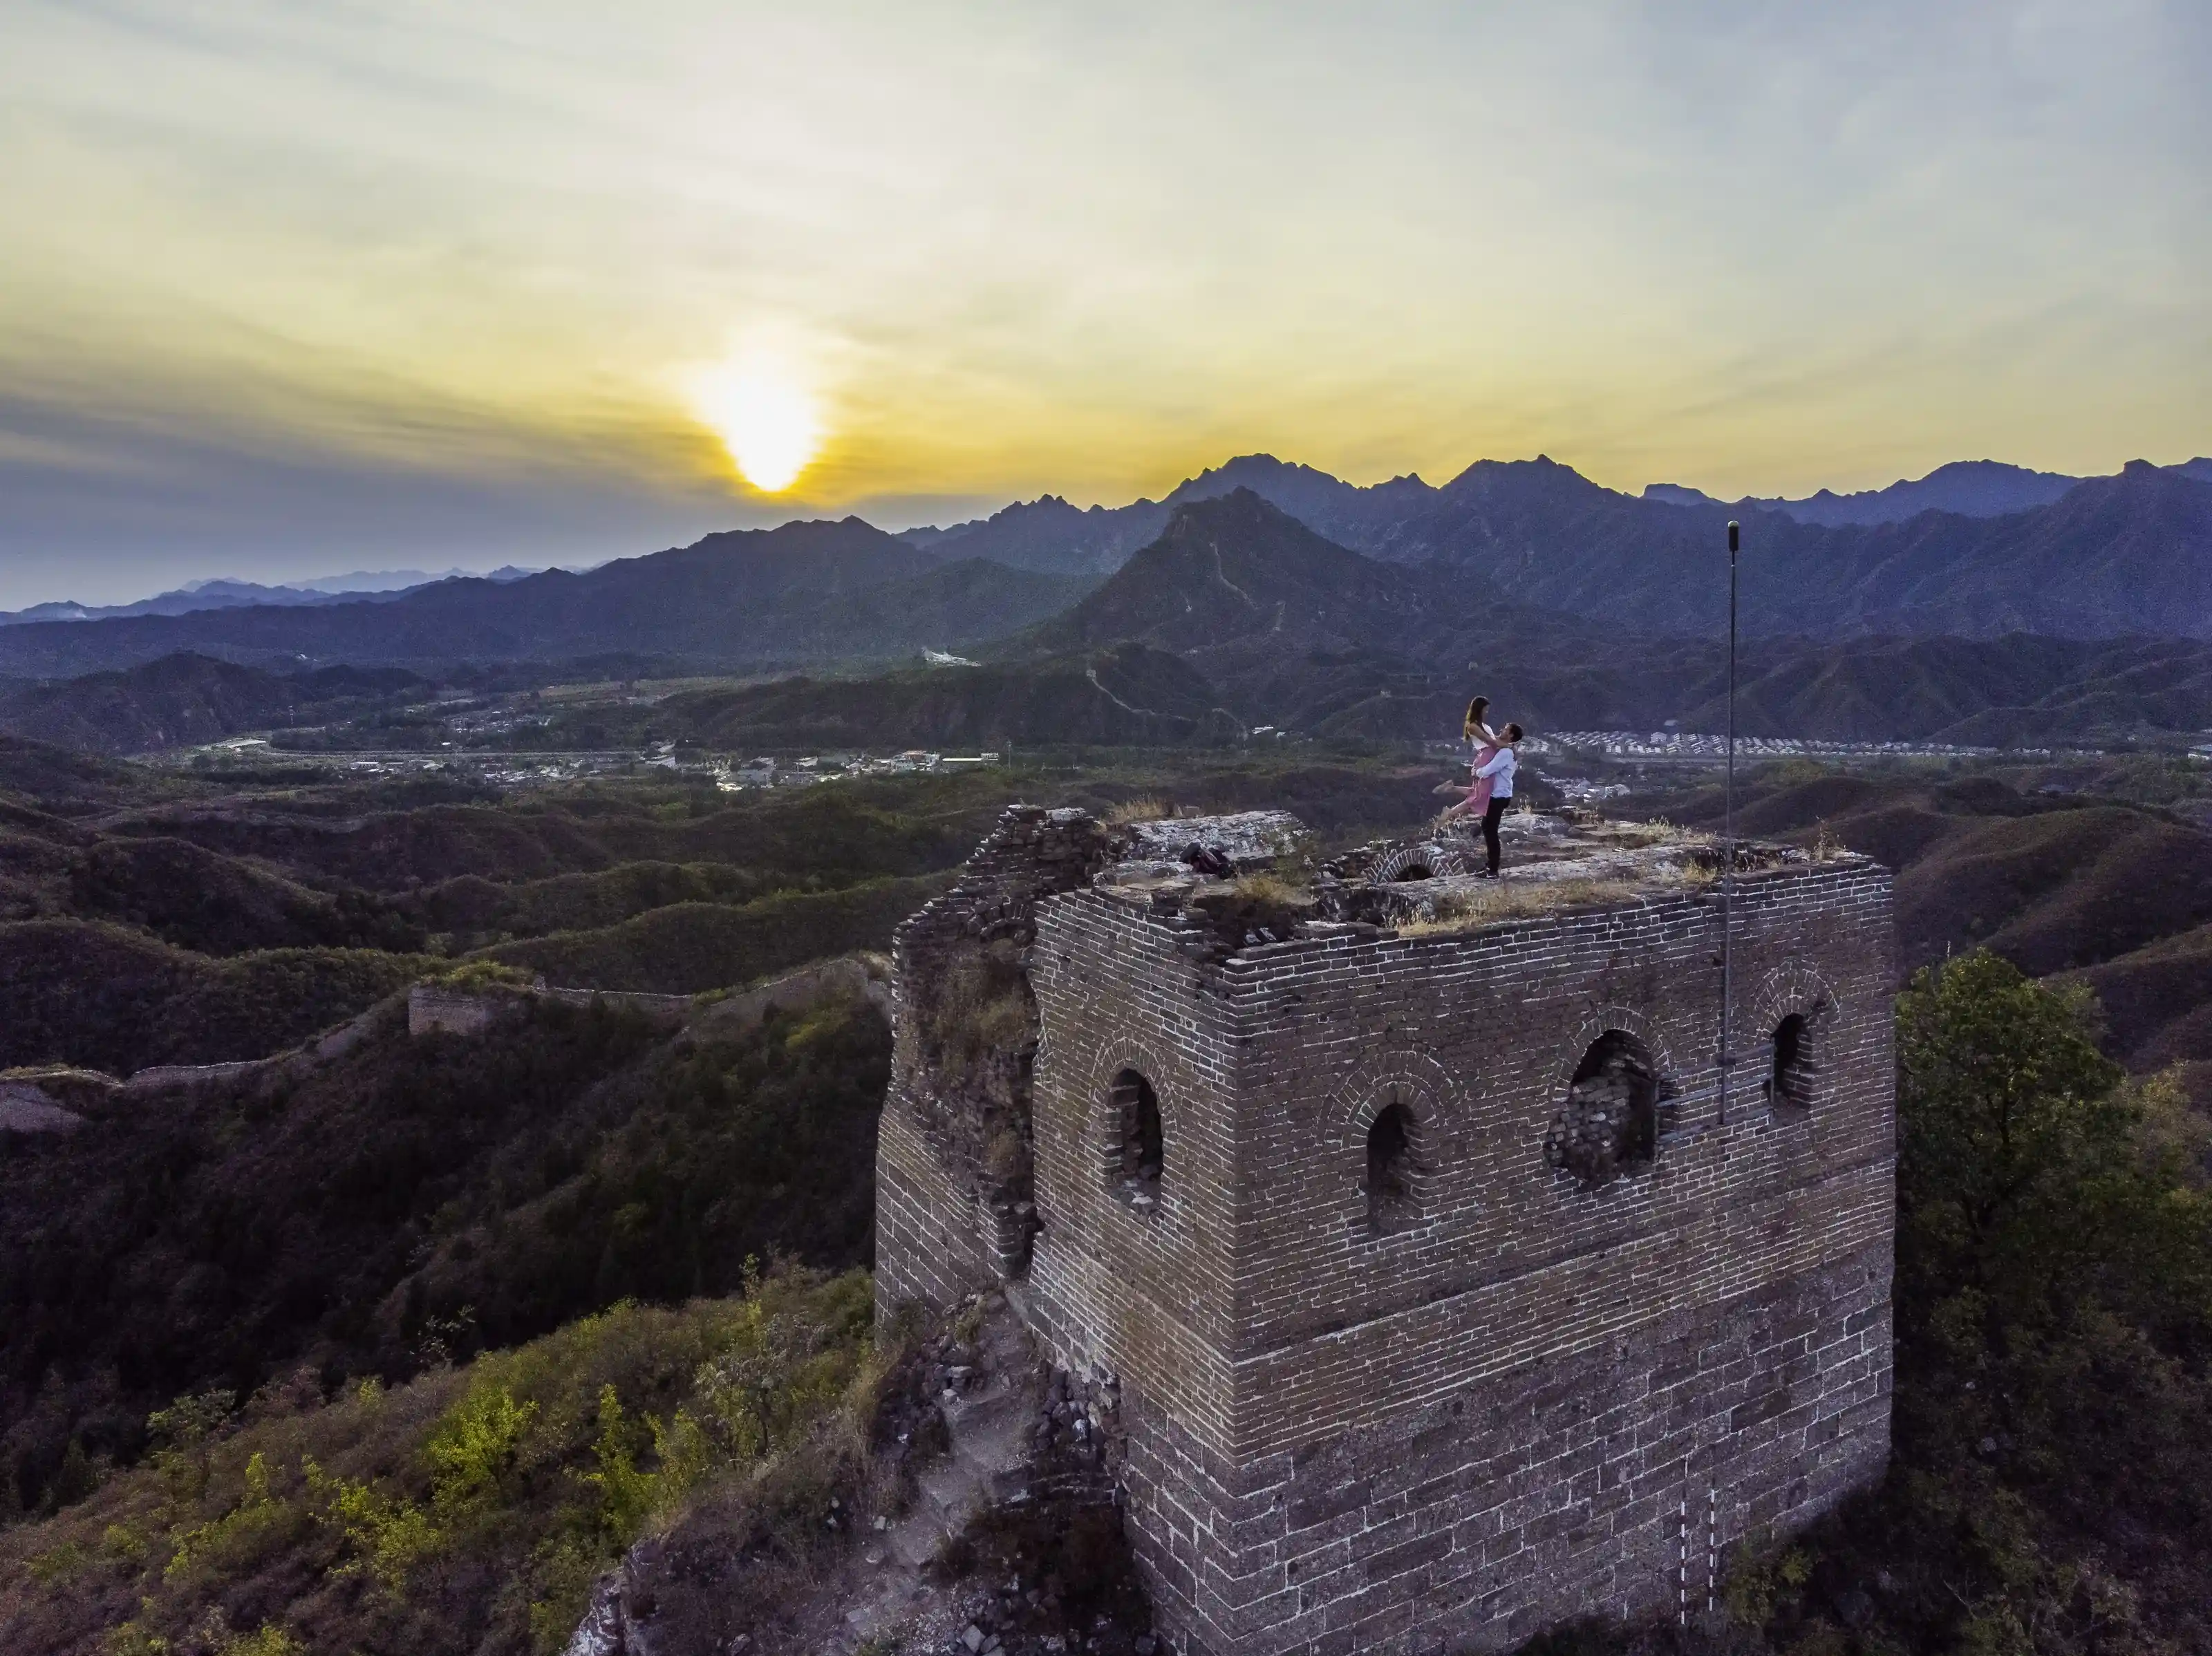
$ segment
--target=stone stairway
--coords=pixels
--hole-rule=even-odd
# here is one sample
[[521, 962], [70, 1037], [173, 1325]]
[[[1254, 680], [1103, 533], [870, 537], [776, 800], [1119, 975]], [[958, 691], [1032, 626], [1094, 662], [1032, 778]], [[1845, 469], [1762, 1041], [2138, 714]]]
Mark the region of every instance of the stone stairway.
[[[1032, 1457], [1043, 1419], [1045, 1372], [1015, 1309], [994, 1294], [981, 1306], [981, 1321], [972, 1338], [930, 1374], [946, 1428], [950, 1451], [916, 1472], [917, 1496], [899, 1517], [877, 1516], [856, 1536], [851, 1550], [792, 1610], [807, 1649], [849, 1656], [872, 1645], [881, 1650], [895, 1640], [902, 1651], [956, 1651], [958, 1656], [995, 1656], [999, 1641], [974, 1629], [975, 1617], [988, 1614], [988, 1592], [931, 1580], [926, 1568], [975, 1515], [995, 1503], [1028, 1501]], [[586, 1614], [565, 1647], [563, 1656], [744, 1656], [757, 1647], [748, 1634], [708, 1653], [671, 1648], [656, 1631], [649, 1610], [641, 1619], [631, 1608], [629, 1590], [641, 1567], [650, 1574], [661, 1542], [648, 1538], [598, 1584]]]
[[842, 1648], [848, 1653], [897, 1630], [906, 1648], [924, 1649], [947, 1645], [967, 1619], [963, 1611], [922, 1574], [926, 1565], [979, 1513], [992, 1505], [1027, 1499], [1031, 1453], [1042, 1405], [1042, 1373], [1030, 1342], [1012, 1308], [994, 1295], [975, 1342], [978, 1360], [969, 1375], [954, 1372], [938, 1399], [948, 1428], [951, 1452], [917, 1473], [918, 1497], [905, 1513], [862, 1538], [863, 1580], [847, 1616]]

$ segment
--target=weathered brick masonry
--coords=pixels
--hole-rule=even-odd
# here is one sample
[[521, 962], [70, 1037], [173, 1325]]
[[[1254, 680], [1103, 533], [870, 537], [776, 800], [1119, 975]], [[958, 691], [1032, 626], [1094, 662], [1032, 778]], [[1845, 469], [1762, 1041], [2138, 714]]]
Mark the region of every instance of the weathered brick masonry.
[[[1621, 902], [1421, 937], [1319, 925], [1285, 942], [1230, 948], [1175, 903], [1058, 877], [1024, 886], [1038, 1028], [1032, 1076], [1035, 1234], [1021, 1297], [1060, 1362], [1121, 1381], [1129, 1526], [1166, 1628], [1181, 1646], [1212, 1653], [1502, 1647], [1570, 1617], [1705, 1606], [1711, 1558], [1753, 1532], [1788, 1531], [1879, 1474], [1887, 1453], [1895, 1110], [1888, 1001], [1894, 978], [1888, 877], [1863, 858], [1789, 862], [1737, 878], [1734, 934], [1736, 1066], [1722, 1104], [1718, 894], [1680, 884]], [[923, 1104], [894, 1093], [882, 1129], [878, 1294], [946, 1303], [1010, 1269], [960, 1174], [933, 1150]], [[1547, 1162], [1546, 1137], [1599, 1042], [1626, 1040], [1657, 1081], [1656, 1154], [1596, 1189]], [[1121, 1159], [1132, 1071], [1150, 1083], [1164, 1151], [1156, 1203], [1133, 1203]], [[1383, 1112], [1408, 1148], [1382, 1170]], [[1007, 888], [1007, 846], [978, 889]], [[935, 924], [978, 906], [955, 889]], [[922, 962], [902, 935], [900, 981]]]
[[[1029, 1215], [1016, 1211], [1021, 1192], [991, 1179], [976, 1147], [961, 1130], [963, 1100], [951, 1096], [928, 1060], [928, 1040], [917, 1013], [927, 998], [917, 992], [947, 973], [963, 950], [999, 943], [1029, 944], [1040, 900], [1086, 883], [1107, 858], [1109, 846], [1098, 824], [1081, 812], [1010, 807], [951, 889], [901, 925], [894, 938], [894, 1073], [879, 1131], [878, 1167], [878, 1293], [886, 1307], [911, 1300], [943, 1307], [1021, 1269], [1026, 1261]], [[1032, 1049], [1004, 1055], [1017, 1088], [1026, 1095]]]

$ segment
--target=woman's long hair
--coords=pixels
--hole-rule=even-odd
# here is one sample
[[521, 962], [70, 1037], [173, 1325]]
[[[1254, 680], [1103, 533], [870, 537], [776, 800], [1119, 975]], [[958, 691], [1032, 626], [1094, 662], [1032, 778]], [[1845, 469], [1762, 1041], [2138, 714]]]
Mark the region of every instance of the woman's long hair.
[[1469, 702], [1463, 720], [1463, 737], [1470, 740], [1474, 737], [1490, 703], [1486, 696], [1476, 695]]

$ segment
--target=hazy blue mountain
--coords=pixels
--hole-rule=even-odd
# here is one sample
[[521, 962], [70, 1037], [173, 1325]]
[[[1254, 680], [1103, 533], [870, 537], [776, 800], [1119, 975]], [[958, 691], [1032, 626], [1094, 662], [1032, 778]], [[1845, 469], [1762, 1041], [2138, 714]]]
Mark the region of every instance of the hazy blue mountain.
[[[1724, 524], [1732, 514], [1746, 520], [1741, 613], [1746, 635], [1993, 635], [2018, 631], [2070, 637], [2212, 636], [2212, 488], [2191, 469], [2133, 462], [2118, 476], [2083, 479], [2050, 504], [1990, 518], [1926, 510], [1899, 522], [1825, 527], [1774, 512], [1622, 494], [1551, 460], [1475, 463], [1439, 488], [1408, 476], [1364, 488], [1267, 456], [1245, 456], [1188, 481], [1164, 501], [1085, 511], [1051, 496], [937, 535], [890, 536], [855, 518], [709, 536], [692, 545], [575, 572], [444, 579], [401, 593], [0, 627], [0, 676], [54, 677], [131, 666], [182, 650], [259, 664], [409, 665], [564, 660], [615, 652], [747, 670], [875, 660], [1000, 640], [1060, 613], [1138, 552], [1177, 534], [1178, 515], [1228, 500], [1243, 502], [1216, 525], [1222, 581], [1177, 579], [1173, 601], [1212, 615], [1231, 589], [1252, 589], [1231, 567], [1249, 554], [1300, 588], [1280, 591], [1282, 643], [1349, 624], [1391, 568], [1420, 578], [1392, 624], [1411, 636], [1509, 604], [1520, 619], [1490, 614], [1489, 631], [1544, 613], [1599, 634], [1712, 636], [1726, 625]], [[1067, 647], [1103, 638], [1090, 628]]]
[[437, 573], [411, 569], [351, 572], [336, 575], [301, 579], [285, 583], [289, 588], [335, 594], [397, 592], [441, 580], [455, 579], [482, 579], [495, 581], [512, 581], [541, 573], [549, 566], [520, 566], [509, 564], [484, 573], [453, 567]]
[[1822, 635], [1954, 633], [1979, 637], [2020, 630], [2085, 638], [2162, 634], [2212, 638], [2212, 488], [2138, 460], [2114, 476], [2086, 479], [2049, 506], [1990, 519], [1928, 512], [1899, 524], [1825, 527], [1719, 505], [1676, 506], [1617, 494], [1541, 457], [1532, 462], [1478, 462], [1438, 491], [1435, 506], [1366, 549], [1389, 561], [1436, 562], [1491, 581], [1512, 601], [1643, 631], [1707, 634], [1726, 626], [1724, 524], [1733, 515], [1745, 519], [1741, 613], [1747, 631]]
[[[1918, 480], [1902, 480], [1886, 488], [1838, 495], [1825, 488], [1802, 499], [1747, 497], [1727, 503], [1692, 487], [1668, 482], [1646, 485], [1642, 498], [1664, 504], [1686, 506], [1728, 505], [1737, 510], [1776, 511], [1802, 523], [1829, 526], [1899, 523], [1927, 510], [1971, 517], [1998, 516], [2051, 504], [2085, 478], [2031, 470], [1990, 460], [1950, 462]], [[2162, 469], [2199, 482], [2212, 482], [2212, 459], [2199, 458]]]
[[1948, 463], [1918, 480], [1901, 480], [1883, 488], [1838, 494], [1824, 488], [1805, 499], [1747, 497], [1724, 503], [1693, 488], [1669, 483], [1647, 485], [1642, 498], [1672, 505], [1729, 505], [1739, 512], [1755, 510], [1781, 513], [1798, 522], [1825, 526], [1869, 525], [1899, 522], [1929, 510], [1970, 517], [1996, 516], [2051, 504], [2083, 479], [2061, 474], [2045, 473], [1987, 459]]
[[1079, 508], [1060, 497], [1047, 494], [1034, 501], [1012, 504], [988, 519], [939, 529], [909, 530], [901, 537], [916, 547], [943, 556], [984, 558], [1009, 567], [1055, 574], [1103, 576], [1119, 567], [1129, 555], [1155, 537], [1168, 519], [1168, 507], [1145, 499], [1120, 508]]
[[1130, 640], [1199, 658], [1238, 645], [1279, 652], [1392, 645], [1431, 633], [1455, 610], [1469, 611], [1424, 572], [1384, 564], [1334, 543], [1245, 487], [1223, 494], [1195, 496], [1173, 509], [1164, 531], [1096, 591], [1036, 632], [1040, 645], [1064, 651]]
[[1350, 484], [1314, 468], [1255, 454], [1238, 457], [1184, 482], [1158, 503], [1145, 498], [1119, 508], [1079, 508], [1053, 494], [1008, 507], [988, 519], [948, 528], [908, 531], [905, 537], [918, 546], [951, 556], [981, 556], [1015, 567], [1065, 573], [1104, 576], [1162, 533], [1176, 507], [1246, 489], [1340, 544], [1363, 549], [1394, 525], [1424, 510], [1437, 492], [1417, 476], [1408, 476], [1366, 488]]
[[205, 610], [256, 606], [295, 607], [343, 602], [362, 594], [337, 594], [299, 587], [218, 579], [198, 582], [125, 604], [87, 605], [67, 601], [47, 602], [15, 612], [0, 612], [0, 627], [52, 622], [81, 622], [121, 617], [184, 615]]
[[204, 610], [256, 606], [296, 607], [395, 597], [417, 587], [451, 579], [481, 579], [495, 582], [518, 580], [538, 571], [507, 565], [478, 577], [456, 568], [438, 575], [413, 570], [354, 573], [275, 585], [220, 578], [195, 581], [145, 599], [115, 605], [86, 605], [67, 601], [47, 602], [15, 612], [0, 612], [0, 626], [149, 616], [179, 616]]
[[1395, 526], [1417, 518], [1432, 507], [1438, 491], [1417, 476], [1408, 474], [1373, 486], [1354, 486], [1313, 468], [1261, 454], [1237, 458], [1179, 486], [1165, 500], [1170, 507], [1220, 496], [1244, 488], [1339, 544], [1364, 551], [1388, 539]]
[[185, 650], [256, 663], [398, 664], [561, 660], [616, 652], [724, 666], [768, 666], [890, 657], [976, 641], [1016, 629], [1066, 607], [1088, 584], [973, 559], [941, 559], [851, 518], [712, 535], [690, 546], [609, 563], [580, 574], [556, 569], [507, 582], [477, 577], [444, 580], [396, 596], [296, 608], [263, 605], [190, 614], [24, 625], [0, 630], [0, 675], [48, 678], [129, 666]]
[[[1534, 728], [1720, 729], [1725, 719], [1726, 650], [1721, 640], [1630, 629], [1512, 603], [1480, 579], [1435, 561], [1389, 565], [1330, 543], [1246, 489], [1177, 507], [1162, 534], [1075, 607], [994, 649], [986, 665], [951, 673], [907, 670], [867, 680], [792, 680], [678, 699], [655, 708], [656, 725], [727, 746], [859, 743], [865, 728], [933, 743], [1224, 740], [1259, 724], [1326, 737], [1419, 741], [1454, 731], [1467, 695], [1478, 689]], [[1753, 635], [1742, 648], [1741, 726], [1747, 734], [1863, 740], [1909, 739], [2032, 746], [2117, 740], [2212, 725], [2212, 641], [2185, 639], [2071, 639], [2017, 634], [1990, 638], [1869, 636], [1836, 641]], [[1570, 485], [1528, 467], [1484, 477], [1489, 498]]]

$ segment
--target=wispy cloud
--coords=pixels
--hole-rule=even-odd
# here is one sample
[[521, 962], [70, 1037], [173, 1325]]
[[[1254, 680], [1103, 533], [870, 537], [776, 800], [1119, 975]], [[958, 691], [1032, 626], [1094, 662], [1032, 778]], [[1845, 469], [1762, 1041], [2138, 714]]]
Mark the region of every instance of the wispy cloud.
[[[17, 3], [0, 17], [0, 456], [12, 507], [0, 530], [0, 601], [126, 596], [225, 545], [240, 573], [342, 562], [618, 554], [688, 529], [902, 499], [984, 504], [1050, 488], [1083, 501], [1153, 493], [1230, 452], [1267, 447], [1365, 479], [1542, 449], [1622, 487], [1672, 476], [1728, 493], [1878, 483], [1966, 454], [2081, 470], [2212, 448], [2212, 18], [2192, 0], [2073, 4], [1035, 7], [659, 3]], [[748, 494], [684, 390], [739, 331], [796, 329], [820, 344], [827, 446], [785, 501]]]

